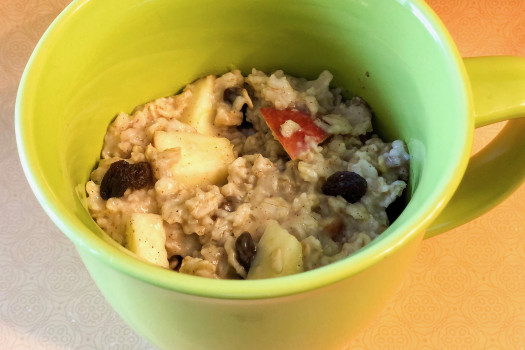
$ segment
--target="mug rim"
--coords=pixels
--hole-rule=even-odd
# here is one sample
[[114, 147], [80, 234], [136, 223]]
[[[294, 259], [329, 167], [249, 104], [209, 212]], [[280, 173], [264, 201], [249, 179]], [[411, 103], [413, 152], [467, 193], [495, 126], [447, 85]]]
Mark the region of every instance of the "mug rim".
[[178, 274], [175, 279], [172, 271], [166, 270], [141, 261], [109, 244], [75, 219], [59, 201], [55, 200], [43, 177], [32, 164], [33, 155], [27, 145], [31, 141], [24, 134], [23, 119], [28, 97], [25, 87], [33, 82], [31, 72], [40, 54], [53, 39], [52, 35], [66, 25], [75, 12], [92, 0], [75, 0], [66, 7], [52, 23], [45, 32], [32, 53], [22, 76], [16, 99], [15, 114], [15, 131], [18, 151], [23, 170], [33, 192], [46, 213], [59, 228], [63, 232], [71, 239], [80, 253], [88, 253], [108, 266], [136, 279], [161, 288], [185, 294], [218, 299], [255, 299], [281, 297], [310, 291], [333, 284], [361, 272], [399, 249], [410, 240], [422, 237], [422, 233], [445, 206], [458, 186], [468, 163], [474, 130], [474, 123], [471, 111], [471, 94], [467, 75], [461, 58], [445, 26], [428, 5], [422, 0], [411, 0], [403, 1], [403, 5], [423, 22], [426, 28], [431, 31], [435, 40], [439, 42], [443, 52], [458, 71], [455, 77], [456, 82], [464, 93], [463, 106], [466, 123], [466, 132], [463, 152], [458, 152], [455, 169], [442, 177], [450, 179], [442, 184], [441, 193], [434, 201], [427, 201], [419, 216], [392, 230], [386, 237], [376, 244], [370, 245], [341, 260], [316, 269], [289, 276], [258, 280], [217, 280], [183, 274]]

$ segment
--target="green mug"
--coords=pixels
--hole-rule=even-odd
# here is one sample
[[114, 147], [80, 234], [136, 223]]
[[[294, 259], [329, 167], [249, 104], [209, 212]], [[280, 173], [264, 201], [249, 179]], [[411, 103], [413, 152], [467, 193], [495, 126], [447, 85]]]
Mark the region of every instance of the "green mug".
[[[67, 7], [45, 33], [31, 57], [22, 78], [16, 104], [16, 133], [20, 158], [30, 185], [45, 211], [74, 244], [96, 284], [121, 317], [150, 342], [162, 349], [340, 349], [380, 311], [400, 284], [423, 239], [458, 225], [488, 210], [520, 184], [525, 174], [525, 119], [517, 119], [525, 114], [525, 59], [513, 57], [493, 57], [462, 60], [444, 26], [426, 4], [419, 0], [232, 0], [228, 1], [136, 0], [77, 0]], [[319, 269], [287, 277], [253, 281], [213, 280], [171, 272], [136, 260], [98, 228], [85, 207], [84, 185], [99, 155], [106, 127], [115, 114], [153, 99], [175, 93], [186, 84], [206, 74], [221, 74], [233, 65], [246, 73], [253, 67], [269, 72], [280, 68], [293, 75], [312, 78], [326, 68], [334, 74], [334, 84], [366, 99], [376, 112], [375, 128], [386, 139], [402, 138], [411, 153], [410, 201], [403, 213], [380, 237], [348, 258]], [[512, 118], [499, 136], [482, 151], [470, 159], [474, 127]]]

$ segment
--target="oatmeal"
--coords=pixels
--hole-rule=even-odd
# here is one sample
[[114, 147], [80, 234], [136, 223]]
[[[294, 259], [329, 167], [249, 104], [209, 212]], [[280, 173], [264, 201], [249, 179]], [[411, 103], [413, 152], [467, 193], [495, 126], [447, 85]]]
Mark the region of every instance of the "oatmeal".
[[403, 141], [385, 142], [372, 132], [372, 113], [366, 102], [357, 96], [345, 101], [339, 89], [329, 87], [332, 75], [326, 70], [315, 80], [310, 81], [285, 75], [281, 70], [269, 75], [255, 69], [246, 77], [236, 70], [218, 77], [208, 76], [190, 84], [178, 95], [161, 98], [136, 108], [131, 114], [120, 113], [108, 127], [99, 163], [86, 184], [89, 211], [99, 226], [116, 241], [145, 261], [183, 273], [213, 278], [265, 278], [282, 276], [314, 269], [346, 257], [367, 244], [383, 232], [390, 224], [386, 209], [404, 192], [408, 176], [409, 156]]

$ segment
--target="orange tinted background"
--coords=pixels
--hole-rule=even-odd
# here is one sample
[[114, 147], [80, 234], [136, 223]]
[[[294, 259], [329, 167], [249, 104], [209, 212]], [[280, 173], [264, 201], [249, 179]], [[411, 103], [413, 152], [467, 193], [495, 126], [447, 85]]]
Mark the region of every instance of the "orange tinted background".
[[[349, 344], [349, 349], [525, 349], [525, 185], [522, 185], [512, 196], [494, 209], [476, 220], [436, 237], [423, 242], [416, 260], [411, 267], [401, 289], [374, 322]], [[427, 2], [441, 18], [449, 30], [463, 57], [490, 55], [517, 55], [525, 57], [525, 0], [428, 0]], [[501, 123], [478, 129], [475, 136], [474, 152], [484, 146], [503, 127]]]

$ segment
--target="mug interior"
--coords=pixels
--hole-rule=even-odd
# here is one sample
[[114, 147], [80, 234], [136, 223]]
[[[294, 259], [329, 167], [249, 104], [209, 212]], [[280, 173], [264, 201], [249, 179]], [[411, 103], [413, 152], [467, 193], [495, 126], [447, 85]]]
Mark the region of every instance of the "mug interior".
[[[473, 122], [469, 115], [469, 94], [461, 61], [446, 31], [437, 18], [422, 1], [367, 0], [355, 1], [294, 0], [290, 1], [262, 0], [201, 1], [197, 2], [162, 0], [129, 2], [125, 0], [79, 0], [73, 2], [57, 19], [46, 33], [32, 55], [23, 77], [17, 99], [16, 118], [17, 139], [21, 160], [32, 189], [51, 218], [80, 249], [95, 255], [109, 265], [144, 281], [181, 292], [220, 298], [256, 298], [290, 294], [329, 284], [364, 269], [409, 238], [421, 232], [451, 196], [465, 168], [472, 138]], [[268, 72], [279, 69], [296, 76], [314, 78], [325, 68], [334, 74], [333, 86], [344, 87], [347, 96], [359, 95], [369, 103], [375, 112], [375, 131], [387, 139], [401, 138], [407, 143], [411, 157], [410, 190], [411, 201], [403, 213], [386, 232], [368, 246], [348, 258], [321, 269], [283, 278], [258, 281], [215, 281], [173, 273], [136, 260], [98, 228], [86, 209], [84, 185], [100, 154], [104, 135], [109, 122], [121, 111], [130, 113], [134, 107], [156, 98], [176, 93], [186, 84], [201, 76], [227, 72], [233, 66], [247, 74], [254, 68]]]

